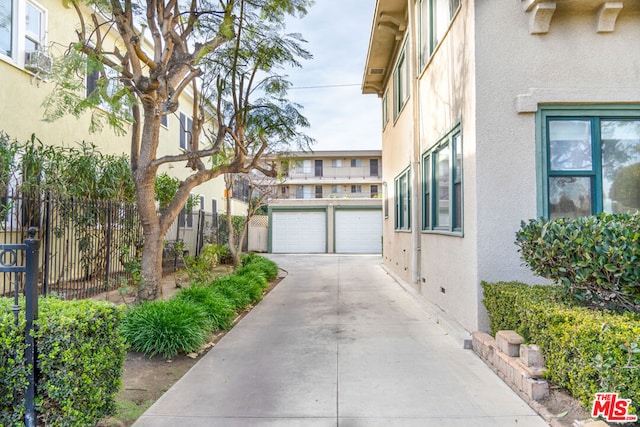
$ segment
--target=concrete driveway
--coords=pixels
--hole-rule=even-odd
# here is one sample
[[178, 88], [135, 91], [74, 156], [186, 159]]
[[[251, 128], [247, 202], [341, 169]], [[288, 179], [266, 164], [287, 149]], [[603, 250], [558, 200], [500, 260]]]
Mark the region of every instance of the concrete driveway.
[[344, 427], [505, 426], [538, 427], [548, 425], [507, 386], [470, 350], [464, 350], [460, 342], [448, 335], [410, 295], [381, 268], [381, 258], [377, 256], [307, 255], [268, 255], [289, 274], [272, 292], [136, 422], [135, 427], [158, 426], [202, 427], [209, 426], [233, 427], [258, 426]]

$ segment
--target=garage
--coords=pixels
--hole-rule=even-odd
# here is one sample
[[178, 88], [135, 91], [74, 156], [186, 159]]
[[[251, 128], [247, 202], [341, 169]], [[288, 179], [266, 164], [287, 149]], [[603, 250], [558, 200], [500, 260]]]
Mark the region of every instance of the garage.
[[373, 253], [378, 254], [382, 252], [382, 210], [359, 210], [341, 209], [335, 211], [335, 249], [336, 253]]
[[325, 210], [319, 211], [273, 211], [271, 217], [271, 239], [272, 244], [271, 253], [327, 253], [327, 222]]

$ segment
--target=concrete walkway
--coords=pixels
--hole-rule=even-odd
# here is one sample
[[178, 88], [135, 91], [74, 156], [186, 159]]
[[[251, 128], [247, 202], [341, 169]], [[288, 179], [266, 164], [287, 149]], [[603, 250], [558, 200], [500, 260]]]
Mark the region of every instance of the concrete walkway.
[[135, 427], [158, 426], [203, 427], [291, 426], [312, 427], [338, 426], [343, 427], [508, 426], [539, 427], [548, 425], [472, 353], [446, 333], [380, 266], [381, 258], [376, 256], [300, 255], [270, 255], [289, 275], [135, 423]]

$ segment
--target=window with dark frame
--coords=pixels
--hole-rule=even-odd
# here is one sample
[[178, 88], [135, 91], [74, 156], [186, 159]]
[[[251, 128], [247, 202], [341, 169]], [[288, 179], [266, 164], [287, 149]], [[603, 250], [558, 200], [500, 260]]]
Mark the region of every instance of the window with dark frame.
[[551, 218], [585, 216], [599, 213], [636, 212], [640, 210], [640, 162], [640, 110], [614, 110], [610, 109], [594, 114], [581, 114], [580, 107], [575, 110], [545, 111], [545, 129], [544, 142], [546, 161], [543, 167], [545, 179], [544, 198], [545, 210], [544, 215]]
[[411, 229], [411, 219], [410, 214], [411, 210], [410, 169], [408, 168], [398, 176], [394, 181], [395, 192], [394, 201], [394, 206], [395, 218], [394, 225], [396, 230], [406, 231]]
[[461, 232], [463, 228], [463, 168], [462, 139], [460, 129], [456, 128], [437, 143], [434, 148], [423, 155], [422, 160], [422, 231], [438, 231]]

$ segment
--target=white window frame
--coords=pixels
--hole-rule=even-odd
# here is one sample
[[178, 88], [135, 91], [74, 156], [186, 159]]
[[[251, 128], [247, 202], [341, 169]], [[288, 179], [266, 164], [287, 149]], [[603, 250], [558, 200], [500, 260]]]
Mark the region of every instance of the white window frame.
[[[47, 40], [48, 18], [48, 13], [47, 9], [37, 2], [30, 0], [9, 0], [12, 12], [11, 21], [11, 37], [10, 48], [11, 52], [8, 54], [0, 51], [0, 60], [11, 63], [19, 67], [24, 69], [26, 48], [26, 38], [39, 44], [38, 50], [42, 52], [46, 52]], [[27, 31], [26, 18], [27, 5], [29, 5], [41, 13], [40, 34], [36, 35]]]

